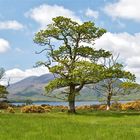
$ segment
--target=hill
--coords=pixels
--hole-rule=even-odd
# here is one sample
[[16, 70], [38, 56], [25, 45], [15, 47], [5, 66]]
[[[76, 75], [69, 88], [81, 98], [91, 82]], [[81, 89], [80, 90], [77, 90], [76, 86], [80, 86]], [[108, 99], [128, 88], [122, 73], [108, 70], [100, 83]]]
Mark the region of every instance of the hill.
[[[58, 95], [58, 98], [53, 98], [48, 96], [47, 93], [45, 96], [45, 92], [44, 88], [47, 84], [50, 81], [54, 79], [54, 76], [51, 74], [44, 74], [46, 75], [36, 76], [32, 76], [24, 79], [16, 83], [10, 85], [10, 86], [8, 89], [8, 90], [10, 94], [8, 95], [8, 99], [11, 100], [17, 101], [21, 100], [25, 100], [30, 99], [36, 101], [59, 101], [62, 99], [59, 99], [65, 95], [60, 94], [63, 90], [64, 92], [64, 88], [58, 89], [54, 91], [53, 91], [52, 95]], [[92, 88], [92, 85], [87, 85], [81, 90], [80, 95], [79, 94], [76, 98], [76, 100], [88, 101], [86, 100], [98, 100], [101, 95], [101, 94], [96, 91], [95, 92]], [[124, 96], [115, 97], [118, 99], [118, 98], [122, 100], [129, 100], [138, 99], [140, 98], [140, 94], [133, 94], [129, 95], [124, 97]], [[117, 82], [121, 82], [119, 79]]]
[[[24, 79], [16, 83], [10, 85], [10, 87], [8, 89], [9, 93], [8, 98], [10, 100], [24, 100], [29, 99], [34, 100], [38, 100], [57, 101], [61, 99], [49, 97], [48, 96], [44, 96], [45, 92], [44, 88], [46, 84], [50, 81], [54, 79], [54, 76], [51, 74], [44, 74], [46, 75], [36, 76], [32, 76]], [[96, 95], [94, 93], [90, 88], [86, 87], [85, 86], [81, 92], [81, 93], [82, 94], [77, 96], [77, 100], [94, 100], [96, 99]], [[55, 90], [52, 94], [54, 94], [59, 93], [64, 90], [63, 88]]]

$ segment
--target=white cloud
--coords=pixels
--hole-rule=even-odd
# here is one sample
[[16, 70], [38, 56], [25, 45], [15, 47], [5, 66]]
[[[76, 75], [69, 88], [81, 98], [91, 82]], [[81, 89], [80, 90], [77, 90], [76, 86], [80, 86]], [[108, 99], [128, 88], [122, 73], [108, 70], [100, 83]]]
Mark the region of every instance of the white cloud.
[[125, 66], [126, 65], [125, 69], [130, 71], [135, 74], [136, 74], [137, 80], [140, 84], [140, 33], [135, 33], [137, 34], [132, 35], [128, 33], [121, 33], [115, 34], [109, 32], [105, 34], [99, 39], [97, 40], [96, 41], [95, 47], [99, 49], [100, 48], [102, 48], [111, 51], [115, 53], [120, 53], [120, 61], [124, 62]]
[[86, 11], [85, 15], [88, 17], [92, 17], [96, 19], [98, 18], [99, 14], [99, 12], [97, 11], [91, 10], [93, 9], [88, 8]]
[[19, 53], [24, 53], [24, 51], [23, 50], [19, 48], [15, 48], [15, 51]]
[[13, 83], [17, 82], [21, 80], [30, 76], [39, 76], [44, 74], [49, 73], [49, 71], [46, 67], [42, 66], [40, 67], [30, 69], [26, 69], [25, 71], [15, 68], [10, 70], [8, 70], [5, 72], [5, 76], [3, 78], [0, 82], [0, 84], [6, 85], [9, 78], [10, 78], [10, 84]]
[[59, 16], [64, 16], [72, 19], [80, 23], [81, 23], [81, 22], [80, 18], [76, 16], [74, 12], [70, 10], [65, 8], [62, 6], [54, 5], [50, 5], [45, 4], [41, 5], [38, 7], [32, 9], [24, 15], [26, 15], [26, 16], [31, 18], [37, 22], [42, 26], [40, 27], [45, 27], [47, 24], [51, 23], [52, 19], [53, 18]]
[[117, 18], [130, 19], [140, 22], [140, 9], [139, 11], [140, 5], [140, 0], [118, 0], [118, 1], [114, 3], [110, 3], [105, 6], [104, 10], [106, 13], [114, 18]]
[[0, 38], [0, 53], [3, 53], [10, 49], [10, 45], [8, 41], [4, 39]]
[[0, 21], [0, 30], [5, 29], [19, 30], [23, 28], [23, 25], [20, 23], [14, 20], [9, 21], [11, 20], [7, 21]]

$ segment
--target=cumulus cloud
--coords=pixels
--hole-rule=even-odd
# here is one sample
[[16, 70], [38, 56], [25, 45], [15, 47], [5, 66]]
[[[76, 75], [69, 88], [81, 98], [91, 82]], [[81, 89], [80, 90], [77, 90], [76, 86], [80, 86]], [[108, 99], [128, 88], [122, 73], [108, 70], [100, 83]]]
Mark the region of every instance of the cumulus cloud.
[[10, 49], [10, 45], [8, 41], [4, 39], [0, 38], [0, 53], [3, 53]]
[[51, 23], [52, 19], [53, 18], [59, 16], [64, 16], [72, 19], [80, 23], [81, 23], [81, 22], [80, 18], [76, 16], [74, 12], [70, 10], [65, 8], [62, 6], [54, 5], [50, 5], [45, 4], [41, 5], [38, 7], [32, 9], [24, 15], [26, 15], [26, 16], [31, 18], [37, 22], [42, 26], [40, 27], [45, 27], [47, 24]]
[[92, 17], [96, 19], [98, 18], [99, 14], [99, 12], [97, 11], [91, 10], [93, 9], [88, 8], [86, 11], [85, 15], [88, 17]]
[[100, 39], [96, 40], [96, 42], [95, 47], [99, 49], [100, 48], [102, 48], [111, 51], [115, 53], [119, 53], [120, 55], [120, 61], [121, 61], [126, 65], [125, 69], [130, 71], [135, 74], [136, 74], [137, 80], [140, 84], [140, 33], [135, 33], [137, 34], [132, 35], [128, 33], [118, 33], [118, 34], [107, 32], [109, 33], [104, 34]]
[[130, 19], [140, 22], [140, 9], [139, 11], [140, 4], [140, 0], [118, 0], [118, 1], [114, 3], [110, 3], [105, 6], [104, 10], [108, 15], [114, 17], [112, 18], [117, 18]]
[[44, 74], [49, 73], [49, 71], [46, 67], [42, 66], [40, 67], [35, 68], [27, 69], [24, 71], [20, 69], [15, 68], [10, 70], [8, 70], [5, 72], [5, 76], [3, 78], [0, 82], [0, 84], [6, 85], [9, 78], [10, 78], [10, 83], [14, 83], [19, 81], [30, 76], [39, 76]]
[[7, 21], [0, 21], [0, 30], [7, 29], [18, 30], [23, 29], [23, 25], [15, 20], [11, 20]]

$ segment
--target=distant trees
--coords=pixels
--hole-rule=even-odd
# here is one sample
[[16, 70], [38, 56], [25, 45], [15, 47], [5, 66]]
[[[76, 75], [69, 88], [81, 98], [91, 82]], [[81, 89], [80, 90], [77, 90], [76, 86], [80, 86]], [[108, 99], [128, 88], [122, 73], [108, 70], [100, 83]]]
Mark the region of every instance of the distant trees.
[[93, 49], [95, 48], [90, 47], [87, 45], [85, 45], [85, 43], [89, 43], [94, 45], [94, 41], [103, 35], [103, 34], [107, 31], [103, 29], [95, 26], [96, 25], [92, 22], [85, 22], [81, 24], [79, 24], [76, 22], [71, 20], [71, 19], [63, 17], [59, 17], [53, 18], [53, 23], [48, 25], [45, 30], [41, 30], [35, 35], [34, 42], [40, 45], [41, 46], [47, 46], [37, 53], [41, 53], [46, 52], [47, 60], [46, 62], [38, 61], [37, 66], [44, 65], [48, 68], [50, 72], [56, 75], [57, 75], [55, 79], [50, 82], [49, 83], [45, 88], [47, 92], [51, 92], [53, 90], [57, 88], [63, 87], [67, 87], [67, 90], [64, 92], [66, 96], [69, 103], [69, 112], [74, 113], [75, 113], [75, 98], [77, 94], [78, 94], [85, 84], [94, 83], [96, 83], [100, 81], [105, 78], [105, 69], [104, 65], [96, 63], [101, 58], [105, 58], [110, 57], [111, 53], [102, 49], [98, 50]]
[[29, 99], [28, 99], [26, 100], [25, 101], [25, 105], [32, 105], [33, 103], [33, 101]]

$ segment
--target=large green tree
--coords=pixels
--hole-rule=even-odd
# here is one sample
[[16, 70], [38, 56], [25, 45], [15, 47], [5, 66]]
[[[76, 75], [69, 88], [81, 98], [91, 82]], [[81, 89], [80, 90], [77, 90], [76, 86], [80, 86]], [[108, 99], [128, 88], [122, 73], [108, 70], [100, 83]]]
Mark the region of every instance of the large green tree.
[[104, 77], [104, 73], [105, 69], [103, 65], [97, 63], [97, 61], [101, 58], [105, 58], [111, 56], [110, 52], [106, 51], [102, 49], [98, 50], [93, 49], [95, 48], [83, 44], [89, 43], [94, 45], [94, 41], [103, 35], [103, 34], [107, 31], [103, 29], [95, 26], [96, 25], [92, 22], [85, 22], [81, 24], [76, 23], [78, 22], [73, 21], [69, 18], [64, 18], [66, 17], [58, 16], [60, 17], [53, 18], [53, 22], [51, 24], [47, 25], [46, 29], [42, 30], [41, 30], [35, 34], [34, 42], [40, 45], [41, 46], [45, 46], [39, 53], [41, 53], [46, 52], [47, 60], [46, 62], [39, 61], [36, 65], [44, 65], [48, 67], [49, 71], [55, 75], [56, 75], [56, 78], [48, 84], [45, 88], [47, 92], [51, 92], [53, 90], [57, 88], [63, 87], [67, 87], [67, 91], [66, 89], [65, 93], [69, 103], [69, 112], [74, 113], [75, 111], [75, 98], [76, 96], [83, 87], [85, 84], [92, 83], [96, 83], [103, 79]]

